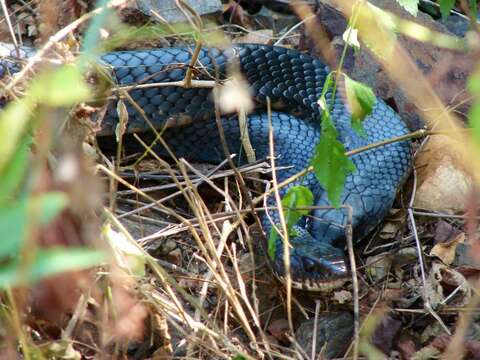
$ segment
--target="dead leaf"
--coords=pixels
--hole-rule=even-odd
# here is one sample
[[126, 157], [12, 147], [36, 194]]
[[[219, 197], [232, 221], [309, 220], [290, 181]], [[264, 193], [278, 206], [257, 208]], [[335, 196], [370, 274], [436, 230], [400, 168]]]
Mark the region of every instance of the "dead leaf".
[[366, 258], [366, 270], [371, 277], [375, 280], [379, 280], [383, 278], [387, 275], [390, 270], [392, 263], [392, 257], [390, 253], [384, 253], [373, 256]]
[[339, 290], [341, 291], [336, 291], [333, 296], [333, 300], [337, 301], [340, 304], [344, 304], [351, 301], [352, 300], [352, 296], [351, 292], [344, 290]]
[[463, 275], [445, 265], [438, 262], [434, 262], [427, 279], [425, 290], [427, 299], [434, 308], [442, 304], [446, 303], [450, 305], [462, 306], [468, 303], [471, 297], [472, 290], [469, 284]]
[[439, 358], [440, 353], [441, 354], [439, 350], [433, 347], [429, 346], [427, 346], [414, 353], [412, 357], [411, 356], [411, 360], [428, 360], [435, 359]]
[[406, 340], [402, 340], [397, 342], [396, 346], [400, 353], [401, 357], [402, 360], [408, 360], [412, 358], [416, 350], [416, 347], [414, 342], [411, 338]]
[[454, 227], [449, 223], [443, 220], [439, 220], [435, 225], [434, 236], [434, 242], [435, 244], [443, 242], [446, 242], [451, 239], [458, 235], [461, 231]]
[[398, 301], [402, 299], [404, 297], [404, 293], [403, 289], [397, 288], [388, 288], [384, 290], [383, 295], [384, 300], [388, 302]]
[[50, 358], [60, 359], [65, 360], [79, 360], [83, 357], [80, 352], [74, 349], [72, 341], [61, 340], [59, 341], [53, 342], [45, 344], [42, 348], [44, 348], [44, 355]]
[[401, 226], [401, 224], [396, 222], [386, 222], [380, 231], [380, 235], [381, 239], [388, 240], [393, 239]]
[[235, 2], [231, 2], [228, 4], [224, 5], [223, 10], [223, 15], [224, 19], [228, 20], [230, 23], [238, 25], [248, 29], [251, 29], [253, 25], [249, 15], [247, 11], [239, 4]]
[[279, 341], [283, 343], [287, 343], [289, 341], [287, 335], [288, 330], [289, 332], [289, 327], [287, 319], [281, 318], [283, 319], [277, 319], [273, 321], [272, 322], [268, 327], [268, 330], [272, 336], [276, 338]]
[[453, 261], [455, 257], [456, 249], [458, 244], [464, 243], [465, 239], [465, 233], [462, 232], [452, 239], [446, 242], [437, 243], [432, 249], [429, 256], [435, 256], [442, 260], [443, 263], [450, 265]]
[[[467, 359], [476, 360], [480, 360], [480, 342], [476, 340], [465, 340], [460, 350], [464, 349], [463, 350], [463, 354], [457, 354], [458, 355], [463, 355], [463, 358]], [[446, 355], [450, 355], [450, 358], [452, 358], [450, 351], [449, 347], [452, 339], [452, 336], [445, 334], [441, 334], [434, 339], [429, 346], [438, 350]]]
[[389, 354], [392, 349], [394, 339], [398, 334], [402, 326], [402, 321], [395, 319], [389, 315], [386, 316], [382, 318], [382, 319], [375, 329], [371, 339], [372, 343], [379, 349], [386, 354]]

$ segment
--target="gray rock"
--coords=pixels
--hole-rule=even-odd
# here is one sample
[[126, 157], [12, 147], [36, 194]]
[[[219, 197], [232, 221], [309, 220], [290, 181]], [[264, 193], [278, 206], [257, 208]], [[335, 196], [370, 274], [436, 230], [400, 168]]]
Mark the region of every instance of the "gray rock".
[[[316, 349], [317, 355], [323, 350], [323, 355], [327, 358], [333, 358], [342, 356], [350, 342], [353, 335], [354, 320], [352, 314], [348, 312], [335, 312], [333, 313], [320, 314], [317, 324]], [[296, 338], [300, 346], [304, 349], [306, 353], [310, 355], [313, 343], [314, 319], [310, 319], [300, 325], [296, 332]]]
[[[187, 20], [182, 11], [177, 6], [175, 0], [137, 0], [137, 7], [146, 14], [150, 16], [152, 10], [160, 14], [167, 22], [172, 23], [185, 21]], [[220, 0], [185, 0], [185, 2], [191, 6], [200, 16], [214, 14], [222, 11], [222, 5]]]

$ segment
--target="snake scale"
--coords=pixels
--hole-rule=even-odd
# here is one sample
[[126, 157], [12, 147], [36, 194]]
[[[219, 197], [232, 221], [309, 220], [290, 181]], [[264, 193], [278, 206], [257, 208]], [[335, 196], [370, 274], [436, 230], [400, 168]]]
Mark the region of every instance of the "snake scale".
[[[250, 88], [252, 96], [258, 106], [247, 118], [248, 133], [258, 160], [269, 156], [269, 120], [265, 105], [268, 97], [275, 106], [271, 114], [276, 160], [278, 182], [282, 181], [307, 167], [321, 135], [320, 120], [321, 110], [317, 102], [322, 92], [328, 69], [320, 60], [294, 50], [278, 47], [253, 44], [238, 44], [226, 50], [207, 48], [201, 50], [193, 72], [195, 79], [211, 80], [217, 76], [224, 79], [231, 63], [237, 63]], [[210, 88], [184, 88], [171, 86], [134, 88], [128, 93], [157, 128], [161, 129], [166, 123], [179, 125], [163, 131], [163, 137], [176, 156], [199, 162], [220, 163], [225, 157], [214, 113], [215, 107]], [[407, 176], [411, 163], [410, 142], [404, 141], [373, 149], [351, 156], [357, 170], [348, 176], [340, 201], [353, 207], [354, 239], [361, 239], [371, 231], [386, 215], [393, 203], [397, 190]], [[343, 283], [349, 274], [343, 251], [347, 213], [345, 209], [315, 209], [295, 227], [296, 236], [291, 237], [290, 261], [293, 287], [310, 290], [321, 290]], [[162, 48], [156, 49], [112, 52], [103, 54], [98, 61], [106, 66], [114, 82], [122, 86], [183, 80], [193, 54], [190, 48]], [[408, 132], [406, 125], [390, 107], [378, 98], [371, 114], [364, 121], [366, 136], [359, 136], [351, 127], [351, 116], [340, 94], [334, 100], [331, 114], [339, 135], [339, 139], [348, 151], [376, 142], [403, 135]], [[230, 153], [239, 154], [235, 160], [240, 164], [247, 162], [242, 153], [241, 133], [238, 120], [231, 116], [224, 116], [221, 121]], [[139, 110], [126, 103], [129, 116], [127, 133], [140, 133], [148, 141], [155, 138]], [[118, 118], [115, 100], [108, 105], [99, 136], [99, 142], [111, 143]], [[329, 206], [326, 193], [311, 172], [290, 186], [301, 184], [310, 188], [314, 196], [316, 206]], [[279, 237], [276, 246], [276, 251], [272, 264], [277, 277], [284, 277], [283, 244]], [[262, 222], [267, 233], [271, 226], [270, 218], [277, 224], [280, 217], [276, 211], [270, 211], [269, 216], [263, 215]], [[142, 149], [133, 140], [125, 143], [127, 150]], [[0, 53], [14, 55], [12, 48], [1, 45]], [[1, 62], [8, 71], [14, 69], [5, 60]], [[26, 56], [33, 51], [25, 49], [21, 51]], [[157, 152], [166, 154], [165, 150], [159, 146]], [[332, 94], [327, 92], [327, 100], [331, 101]], [[287, 187], [279, 191], [284, 195]], [[273, 198], [267, 202], [274, 206]]]

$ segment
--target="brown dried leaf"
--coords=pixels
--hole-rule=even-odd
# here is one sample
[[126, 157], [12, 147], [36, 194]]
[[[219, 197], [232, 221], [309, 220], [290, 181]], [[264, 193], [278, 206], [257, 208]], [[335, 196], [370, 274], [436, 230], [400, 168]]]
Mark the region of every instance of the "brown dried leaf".
[[388, 302], [397, 301], [402, 299], [404, 295], [404, 293], [403, 289], [399, 288], [388, 288], [384, 290], [383, 295], [384, 300]]
[[288, 342], [287, 333], [289, 329], [289, 327], [287, 319], [281, 318], [283, 319], [277, 319], [272, 322], [268, 327], [268, 330], [272, 336], [276, 338], [280, 342], [284, 343]]
[[394, 238], [400, 228], [402, 224], [401, 224], [397, 222], [392, 222], [388, 221], [390, 222], [386, 222], [380, 231], [380, 237], [385, 240], [390, 240]]
[[448, 241], [444, 242], [438, 243], [433, 247], [430, 253], [430, 256], [436, 256], [441, 259], [444, 263], [448, 265], [452, 263], [455, 257], [456, 248], [459, 243], [464, 243], [465, 239], [465, 233], [462, 232], [452, 239]]
[[388, 315], [383, 317], [381, 321], [377, 326], [373, 334], [371, 341], [378, 349], [382, 350], [385, 354], [389, 354], [392, 349], [394, 339], [398, 334], [402, 326], [401, 321], [395, 319]]
[[82, 357], [81, 353], [74, 348], [71, 341], [60, 340], [55, 342], [48, 343], [42, 346], [43, 354], [48, 358], [62, 359], [69, 360], [80, 360]]
[[440, 352], [439, 350], [433, 347], [429, 346], [428, 346], [421, 349], [412, 355], [411, 360], [428, 360], [435, 359], [439, 358]]
[[443, 220], [439, 220], [435, 225], [434, 236], [435, 244], [437, 243], [446, 242], [450, 239], [451, 239], [458, 235], [461, 231], [452, 226], [451, 224]]
[[333, 296], [333, 300], [335, 300], [340, 304], [344, 304], [351, 301], [352, 299], [352, 293], [349, 291], [343, 290], [339, 290], [341, 291], [336, 291]]
[[233, 24], [239, 25], [248, 29], [252, 28], [253, 25], [250, 19], [248, 12], [239, 4], [235, 2], [231, 2], [225, 6], [224, 4], [223, 17], [228, 21]]
[[440, 263], [434, 262], [428, 277], [425, 290], [427, 298], [433, 307], [443, 303], [452, 292], [456, 291], [453, 297], [449, 299], [448, 304], [454, 304], [457, 306], [463, 306], [470, 300], [472, 291], [470, 286], [466, 279], [458, 272]]
[[393, 257], [388, 253], [382, 253], [377, 255], [366, 258], [366, 269], [369, 275], [375, 280], [379, 280], [385, 277], [388, 273], [392, 265]]
[[416, 347], [414, 342], [411, 338], [406, 340], [402, 340], [397, 342], [396, 346], [400, 353], [401, 359], [403, 360], [407, 360], [412, 359], [413, 355], [416, 351]]

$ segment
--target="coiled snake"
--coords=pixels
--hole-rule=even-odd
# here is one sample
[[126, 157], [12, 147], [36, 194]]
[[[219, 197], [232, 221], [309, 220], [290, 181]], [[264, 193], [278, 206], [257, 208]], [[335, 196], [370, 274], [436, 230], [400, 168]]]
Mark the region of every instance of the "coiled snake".
[[[234, 60], [239, 62], [241, 72], [248, 82], [253, 98], [259, 106], [247, 119], [248, 133], [257, 158], [266, 158], [269, 154], [269, 121], [265, 106], [268, 97], [278, 110], [272, 111], [271, 118], [277, 167], [286, 168], [278, 172], [278, 182], [283, 180], [307, 167], [321, 135], [320, 122], [321, 111], [317, 102], [321, 94], [328, 70], [321, 61], [294, 50], [276, 47], [241, 43], [227, 50], [201, 49], [193, 74], [195, 79], [212, 79], [212, 74], [224, 77], [229, 63]], [[226, 159], [214, 117], [214, 104], [210, 88], [155, 87], [134, 88], [130, 90], [130, 95], [156, 127], [162, 128], [166, 122], [186, 125], [167, 129], [162, 136], [175, 154], [194, 161], [218, 163]], [[411, 164], [410, 146], [408, 140], [365, 151], [352, 157], [357, 170], [348, 176], [340, 201], [353, 207], [354, 239], [361, 239], [380, 222], [391, 207], [398, 188], [405, 178]], [[342, 209], [323, 209], [316, 209], [296, 226], [297, 236], [291, 237], [290, 264], [294, 287], [312, 290], [320, 290], [343, 282], [348, 272], [342, 248], [346, 211]], [[120, 85], [148, 84], [183, 80], [191, 59], [191, 50], [186, 48], [164, 48], [106, 53], [100, 57], [100, 62], [108, 67], [115, 82]], [[365, 137], [360, 136], [352, 129], [350, 114], [341, 97], [337, 94], [331, 114], [339, 135], [339, 139], [348, 151], [376, 142], [406, 134], [409, 130], [396, 113], [381, 100], [377, 100], [372, 112], [364, 121]], [[240, 124], [236, 119], [225, 117], [221, 119], [229, 149], [233, 153], [242, 153]], [[142, 115], [132, 106], [127, 105], [129, 115], [128, 132], [136, 132], [148, 137], [154, 138]], [[326, 194], [311, 172], [298, 182], [310, 188], [315, 196], [315, 205], [325, 206], [329, 205]], [[118, 120], [115, 100], [110, 104], [103, 121], [101, 135], [112, 137]], [[273, 262], [274, 272], [280, 277], [284, 276], [283, 243], [279, 237]], [[1, 45], [0, 53], [14, 55], [11, 47]], [[270, 221], [263, 215], [263, 228], [270, 229]], [[3, 61], [4, 69], [15, 70], [13, 66]], [[276, 223], [279, 215], [273, 210], [270, 215]], [[28, 56], [32, 50], [23, 48], [22, 55]], [[237, 156], [238, 163], [246, 163], [244, 156]], [[133, 149], [137, 144], [128, 142], [124, 145]]]

